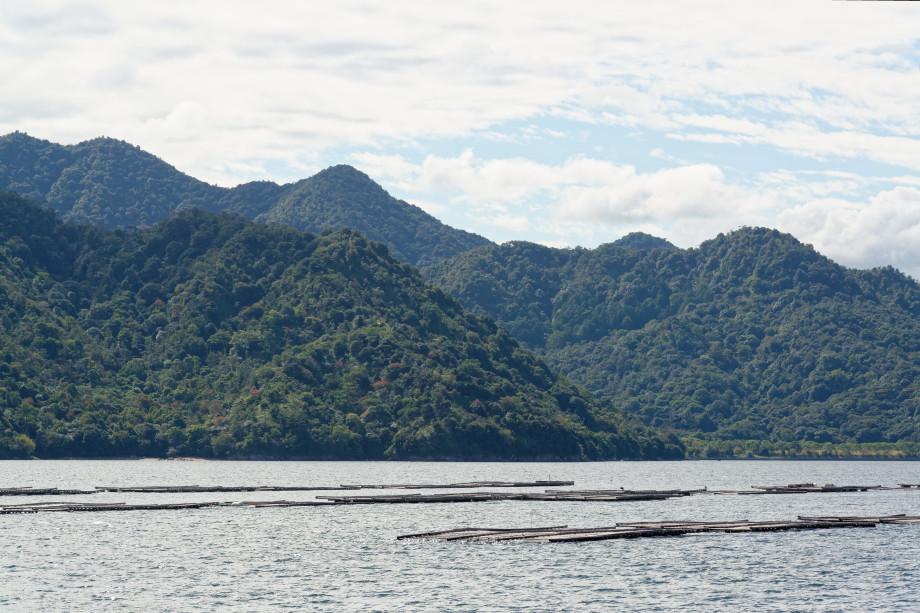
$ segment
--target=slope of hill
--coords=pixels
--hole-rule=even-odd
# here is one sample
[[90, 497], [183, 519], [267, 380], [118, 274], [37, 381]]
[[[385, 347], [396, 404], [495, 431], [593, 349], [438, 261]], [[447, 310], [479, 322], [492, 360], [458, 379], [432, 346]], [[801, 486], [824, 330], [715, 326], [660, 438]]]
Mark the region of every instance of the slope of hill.
[[468, 313], [444, 293], [426, 284], [414, 267], [396, 262], [383, 244], [372, 243], [353, 230], [330, 231], [321, 236], [250, 222], [236, 215], [186, 211], [149, 229], [115, 230], [59, 222], [52, 211], [13, 194], [1, 194], [0, 209], [0, 458], [35, 453], [42, 456], [189, 455], [216, 457], [409, 458], [502, 459], [652, 457], [681, 455], [679, 447], [621, 415], [556, 373], [489, 320]]
[[479, 248], [426, 270], [426, 276], [476, 312], [492, 316], [568, 376], [653, 425], [676, 428], [712, 441], [711, 449], [732, 452], [733, 446], [718, 441], [808, 442], [812, 444], [920, 442], [920, 286], [891, 268], [864, 271], [846, 270], [785, 233], [747, 227], [688, 250], [646, 242], [640, 250], [612, 244], [593, 249], [557, 250], [521, 243]]
[[397, 258], [421, 267], [429, 265], [480, 245], [490, 244], [485, 238], [464, 231], [448, 228], [419, 208], [394, 198], [363, 173], [347, 165], [337, 165], [290, 186], [273, 207], [257, 217], [257, 221], [282, 223], [301, 230], [317, 232], [329, 227], [335, 228], [346, 227], [357, 229], [373, 240], [385, 242]]
[[121, 141], [99, 138], [68, 147], [36, 139], [20, 132], [0, 137], [0, 189], [15, 191], [25, 196], [44, 202], [68, 220], [93, 223], [109, 227], [150, 225], [182, 209], [196, 206], [208, 209], [221, 197], [223, 190], [188, 177], [154, 156]]
[[259, 221], [283, 223], [305, 231], [319, 232], [326, 228], [350, 227], [377, 241], [384, 242], [398, 259], [419, 266], [429, 265], [477, 246], [490, 243], [486, 238], [447, 226], [417, 207], [391, 197], [366, 175], [348, 166], [335, 166], [297, 183], [282, 186], [269, 182], [252, 182], [229, 189], [213, 186], [188, 176], [156, 157], [122, 141], [106, 138], [99, 138], [70, 146], [63, 146], [16, 132], [0, 137], [0, 190], [9, 190], [46, 203], [66, 220], [92, 223], [111, 228], [151, 225], [188, 208], [234, 212]]

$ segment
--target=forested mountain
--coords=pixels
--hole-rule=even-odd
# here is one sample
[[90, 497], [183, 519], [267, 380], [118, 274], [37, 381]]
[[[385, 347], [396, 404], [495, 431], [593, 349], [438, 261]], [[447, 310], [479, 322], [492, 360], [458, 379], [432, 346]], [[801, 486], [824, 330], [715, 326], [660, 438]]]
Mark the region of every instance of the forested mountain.
[[339, 165], [327, 169], [310, 178], [291, 185], [271, 208], [257, 217], [258, 221], [282, 223], [305, 231], [316, 231], [328, 227], [350, 227], [358, 229], [372, 239], [386, 243], [400, 260], [420, 266], [426, 266], [489, 242], [480, 236], [465, 231], [449, 228], [417, 207], [395, 199], [366, 175], [347, 165]]
[[[211, 345], [212, 336], [226, 330], [234, 339], [264, 333], [258, 292], [247, 302], [235, 292], [280, 281], [266, 274], [265, 255], [255, 246], [295, 240], [297, 232], [248, 226], [239, 218], [188, 213], [188, 209], [237, 213], [251, 219], [316, 232], [348, 226], [390, 246], [386, 256], [352, 232], [306, 238], [310, 257], [324, 241], [360, 242], [361, 265], [412, 274], [388, 257], [425, 267], [424, 274], [474, 312], [492, 318], [564, 374], [651, 426], [678, 430], [693, 452], [719, 455], [776, 453], [793, 445], [810, 453], [852, 445], [894, 445], [920, 455], [920, 287], [892, 268], [859, 271], [842, 268], [787, 234], [749, 227], [686, 250], [639, 232], [595, 249], [554, 249], [524, 242], [495, 245], [481, 237], [447, 227], [415, 207], [393, 198], [364, 174], [348, 166], [335, 166], [289, 186], [259, 181], [228, 189], [202, 183], [128, 143], [103, 138], [65, 147], [16, 132], [0, 138], [0, 186], [44, 201], [66, 219], [120, 228], [116, 233], [56, 224], [53, 231], [74, 241], [73, 247], [42, 233], [6, 233], [9, 254], [25, 248], [37, 260], [15, 275], [0, 271], [22, 304], [51, 304], [25, 289], [54, 272], [38, 265], [46, 255], [77, 264], [54, 279], [82, 302], [72, 303], [60, 338], [91, 348], [111, 364], [99, 389], [115, 398], [129, 388], [118, 359], [129, 356], [147, 363], [141, 393], [159, 407], [179, 402], [181, 418], [168, 445], [159, 418], [152, 420], [150, 453], [197, 453], [189, 428], [199, 426], [232, 442], [215, 453], [363, 456], [423, 457], [441, 452], [424, 441], [461, 440], [443, 456], [532, 456], [536, 448], [498, 419], [495, 405], [480, 416], [511, 432], [501, 445], [476, 450], [473, 434], [459, 436], [448, 418], [427, 408], [422, 422], [396, 408], [398, 438], [352, 423], [363, 442], [346, 452], [316, 424], [344, 425], [341, 415], [365, 415], [330, 392], [315, 392], [318, 406], [335, 407], [283, 445], [251, 442], [239, 428], [228, 434], [225, 424], [260, 423], [253, 417], [234, 421], [214, 408], [208, 417], [193, 417], [184, 403], [147, 392], [176, 382], [176, 363], [193, 358], [213, 369], [206, 385], [197, 376], [185, 397], [233, 391], [225, 385], [229, 351], [239, 358], [242, 345]], [[219, 319], [203, 322], [182, 311], [178, 320], [206, 349], [177, 358], [153, 337], [126, 349], [116, 341], [125, 324], [87, 325], [87, 312], [116, 300], [137, 302], [128, 316], [147, 320], [176, 302], [198, 305], [203, 285], [188, 286], [191, 268], [168, 266], [192, 256], [200, 276], [228, 250], [234, 258], [254, 257], [254, 263], [237, 263], [221, 284], [233, 299], [219, 304]], [[659, 454], [643, 447], [652, 435], [628, 428], [633, 441], [602, 442], [587, 430], [619, 427], [617, 419], [594, 403], [583, 415], [553, 394], [521, 400], [545, 418], [560, 401], [560, 415], [579, 415], [563, 427], [569, 442], [547, 454], [558, 457]], [[428, 303], [446, 309], [443, 298], [421, 300], [426, 288], [408, 308], [415, 316], [393, 316], [405, 326], [395, 344], [414, 343], [417, 368], [449, 375], [447, 406], [485, 407], [485, 397], [461, 396], [469, 377], [479, 385], [505, 372], [465, 377], [459, 370], [465, 349], [455, 348], [450, 368], [430, 357], [423, 336], [437, 332], [419, 310]], [[24, 328], [3, 328], [7, 364], [19, 366], [10, 407], [22, 412], [22, 387], [25, 365], [50, 358], [23, 345], [22, 354], [9, 353]], [[369, 382], [390, 381], [358, 399], [399, 391], [397, 398], [417, 397], [414, 407], [433, 406], [421, 387], [394, 388], [389, 373], [364, 364]], [[243, 360], [254, 373], [271, 360], [276, 368], [316, 339], [296, 343], [284, 335], [284, 346]], [[245, 249], [191, 240], [200, 234], [195, 224], [214, 225], [216, 235], [258, 235]], [[354, 316], [329, 324], [322, 310], [316, 334], [353, 346]], [[42, 434], [35, 442], [41, 453], [73, 453], [75, 435]], [[505, 347], [504, 333], [477, 319], [472, 332], [492, 346]], [[288, 271], [301, 248], [278, 251], [269, 268]], [[101, 257], [91, 241], [98, 239], [118, 265], [106, 261], [91, 271], [78, 263]], [[129, 447], [139, 441], [118, 417], [106, 417], [104, 432], [128, 432]], [[345, 374], [334, 371], [309, 385], [345, 386]], [[148, 232], [126, 228], [147, 226], [178, 215], [181, 232], [168, 222]], [[336, 302], [315, 284], [308, 286], [326, 297], [300, 301], [325, 307]], [[37, 436], [17, 428], [29, 420], [0, 423], [12, 435]], [[61, 381], [80, 370], [51, 360]], [[55, 416], [50, 432], [68, 432], [72, 421]], [[105, 415], [122, 414], [123, 401], [107, 401]], [[290, 423], [272, 416], [279, 432], [294, 432]], [[492, 389], [489, 403], [517, 396]], [[350, 364], [332, 346], [333, 363]], [[117, 453], [113, 443], [100, 444], [100, 453]], [[537, 384], [525, 375], [508, 385]], [[389, 264], [364, 262], [370, 252]], [[377, 278], [365, 275], [366, 289], [370, 293]], [[162, 295], [150, 301], [143, 297], [157, 287]], [[461, 424], [483, 422], [451, 414]], [[54, 394], [42, 390], [45, 407]]]
[[491, 321], [463, 310], [455, 300], [424, 282], [415, 267], [395, 261], [385, 246], [350, 230], [329, 231], [317, 236], [286, 227], [252, 223], [237, 215], [187, 210], [148, 229], [115, 230], [59, 222], [54, 212], [19, 196], [0, 193], [0, 457], [26, 456], [190, 455], [212, 457], [567, 459], [680, 456], [680, 447], [616, 412], [552, 370]]
[[698, 434], [712, 453], [768, 452], [790, 442], [808, 443], [813, 450], [824, 444], [920, 442], [920, 286], [891, 267], [862, 272], [843, 268], [786, 234], [759, 228], [746, 228], [703, 243], [699, 248], [684, 250], [635, 235], [595, 249], [557, 250], [523, 242], [481, 247], [425, 270], [425, 275], [475, 312], [489, 315], [574, 380], [652, 424]]
[[373, 240], [384, 242], [399, 260], [424, 267], [490, 241], [482, 237], [446, 226], [417, 207], [392, 197], [366, 175], [348, 166], [335, 166], [297, 183], [280, 186], [270, 182], [253, 182], [230, 188], [213, 186], [188, 176], [156, 157], [122, 141], [99, 138], [66, 147], [17, 132], [0, 137], [0, 190], [9, 190], [45, 203], [67, 220], [92, 223], [111, 228], [151, 225], [188, 208], [233, 212], [261, 221], [282, 223], [310, 232], [348, 227], [358, 230]]

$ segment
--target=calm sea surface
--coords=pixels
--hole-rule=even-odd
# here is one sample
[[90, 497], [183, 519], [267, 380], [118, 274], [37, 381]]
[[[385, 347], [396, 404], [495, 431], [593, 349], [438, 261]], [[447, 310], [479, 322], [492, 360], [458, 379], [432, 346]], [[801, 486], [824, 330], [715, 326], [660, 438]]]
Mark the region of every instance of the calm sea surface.
[[[459, 543], [396, 540], [396, 535], [457, 527], [602, 526], [620, 521], [659, 520], [795, 519], [798, 515], [920, 514], [920, 491], [768, 496], [703, 496], [645, 502], [511, 502], [248, 509], [225, 507], [194, 510], [0, 515], [0, 609], [20, 611], [253, 611], [283, 609], [329, 611], [657, 611], [678, 609], [712, 611], [920, 611], [920, 525], [885, 526], [876, 528], [732, 535], [718, 534], [569, 544]], [[409, 463], [123, 461], [0, 461], [0, 487], [26, 486], [91, 489], [95, 486], [183, 485], [319, 485], [558, 479], [574, 479], [576, 488], [684, 488], [737, 489], [794, 482], [878, 485], [920, 482], [920, 462], [790, 462], [740, 461], [574, 463]], [[256, 492], [224, 494], [99, 494], [89, 497], [0, 497], [0, 504], [52, 501], [141, 502], [311, 499], [322, 492]]]

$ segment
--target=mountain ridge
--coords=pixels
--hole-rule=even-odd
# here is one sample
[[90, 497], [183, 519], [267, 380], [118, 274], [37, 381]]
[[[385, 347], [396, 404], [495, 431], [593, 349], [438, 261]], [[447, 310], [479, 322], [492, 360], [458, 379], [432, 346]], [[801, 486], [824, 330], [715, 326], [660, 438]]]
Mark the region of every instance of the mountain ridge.
[[[788, 234], [765, 228], [743, 228], [711, 239], [692, 249], [681, 249], [660, 238], [636, 232], [592, 249], [557, 249], [518, 240], [499, 245], [444, 225], [407, 203], [394, 199], [362, 172], [341, 164], [289, 185], [255, 181], [232, 188], [209, 187], [128, 143], [102, 138], [66, 147], [17, 133], [0, 137], [0, 184], [42, 198], [73, 219], [114, 224], [132, 218], [142, 222], [196, 206], [213, 211], [233, 211], [270, 224], [285, 224], [317, 232], [348, 226], [387, 243], [393, 256], [424, 268], [424, 274], [473, 311], [492, 318], [557, 369], [651, 425], [681, 432], [694, 453], [707, 449], [726, 455], [783, 449], [785, 445], [857, 445], [918, 444], [919, 405], [917, 318], [920, 314], [920, 292], [914, 281], [891, 267], [862, 271], [843, 268]], [[135, 202], [135, 209], [113, 210], [115, 200]]]
[[[559, 370], [597, 394], [613, 399], [620, 408], [640, 415], [646, 423], [698, 436], [733, 455], [726, 441], [764, 441], [776, 445], [788, 443], [837, 444], [920, 442], [920, 323], [920, 285], [891, 267], [863, 271], [844, 268], [790, 235], [766, 228], [744, 228], [716, 237], [693, 249], [630, 249], [609, 243], [592, 250], [556, 250], [518, 243], [481, 247], [424, 270], [426, 276], [475, 312], [493, 317]], [[541, 266], [522, 253], [536, 248], [542, 255]]]
[[417, 207], [389, 195], [365, 174], [347, 165], [333, 166], [298, 182], [281, 185], [266, 181], [256, 181], [229, 188], [214, 186], [184, 174], [158, 157], [124, 141], [103, 137], [65, 146], [16, 132], [0, 137], [0, 188], [43, 202], [60, 213], [65, 220], [94, 223], [110, 228], [151, 225], [187, 208], [199, 208], [211, 212], [226, 211], [267, 222], [283, 223], [304, 231], [319, 232], [326, 228], [354, 227], [373, 240], [383, 241], [400, 260], [422, 267], [490, 241], [480, 236], [447, 226]]
[[53, 211], [16, 195], [0, 192], [0, 318], [0, 457], [115, 457], [128, 455], [340, 459], [590, 459], [680, 457], [681, 446], [636, 423], [565, 379], [487, 319], [470, 314], [440, 290], [425, 283], [415, 267], [397, 262], [385, 247], [348, 228], [314, 235], [283, 226], [257, 224], [234, 214], [188, 210], [146, 229], [115, 230], [60, 222]]

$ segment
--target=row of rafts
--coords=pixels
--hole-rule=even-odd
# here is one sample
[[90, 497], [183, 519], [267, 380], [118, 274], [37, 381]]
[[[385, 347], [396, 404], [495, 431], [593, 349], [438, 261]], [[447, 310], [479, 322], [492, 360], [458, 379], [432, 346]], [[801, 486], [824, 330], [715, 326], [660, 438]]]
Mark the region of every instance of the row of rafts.
[[[47, 502], [24, 504], [0, 504], [0, 514], [48, 512], [53, 511], [83, 511], [182, 509], [227, 506], [263, 507], [324, 506], [367, 504], [412, 504], [510, 501], [611, 502], [647, 501], [699, 495], [759, 495], [889, 491], [920, 491], [920, 484], [903, 483], [895, 487], [852, 485], [843, 487], [828, 483], [820, 487], [810, 482], [783, 486], [755, 486], [750, 490], [677, 489], [661, 490], [637, 490], [615, 489], [591, 490], [546, 490], [539, 492], [454, 491], [431, 494], [413, 493], [368, 495], [318, 495], [313, 500], [301, 501], [277, 500], [270, 501], [146, 503], [142, 504], [107, 503]], [[0, 495], [58, 495], [69, 492], [78, 492], [84, 494], [106, 492], [133, 493], [257, 492], [280, 491], [325, 491], [365, 489], [453, 489], [466, 490], [485, 487], [512, 488], [552, 485], [572, 485], [570, 481], [498, 482], [479, 481], [447, 484], [401, 484], [346, 486], [331, 488], [300, 486], [263, 486], [241, 487], [213, 486], [154, 486], [98, 488], [94, 491], [22, 488], [0, 489]]]
[[[373, 489], [408, 490], [504, 488], [562, 487], [574, 485], [574, 481], [537, 480], [533, 481], [476, 481], [442, 484], [371, 484], [327, 486], [267, 485], [246, 486], [188, 485], [128, 486], [96, 486], [93, 490], [23, 487], [0, 488], [0, 496], [92, 495], [105, 492], [154, 494], [165, 493], [212, 493], [310, 491], [349, 491]], [[802, 483], [754, 486], [748, 490], [675, 489], [651, 490], [600, 489], [596, 490], [547, 490], [542, 493], [505, 494], [501, 493], [477, 492], [475, 496], [492, 496], [492, 500], [506, 499], [515, 500], [554, 500], [561, 499], [608, 500], [657, 499], [701, 494], [716, 495], [747, 495], [858, 492], [890, 490], [920, 489], [920, 484], [900, 483], [895, 487], [876, 485], [846, 485]], [[408, 503], [427, 499], [418, 494], [374, 496], [318, 496], [330, 500], [360, 502], [390, 502], [406, 498]], [[450, 502], [451, 494], [426, 497], [437, 502]], [[465, 502], [464, 498], [468, 494], [461, 494], [458, 502]]]
[[446, 541], [475, 541], [498, 542], [511, 541], [549, 543], [576, 542], [674, 536], [703, 533], [724, 533], [728, 534], [842, 528], [862, 528], [875, 527], [881, 524], [903, 524], [920, 523], [920, 516], [891, 515], [878, 517], [801, 517], [793, 521], [756, 521], [744, 520], [721, 522], [637, 522], [618, 523], [614, 526], [591, 528], [570, 528], [566, 526], [535, 528], [464, 528], [398, 536], [397, 539], [434, 539]]
[[[677, 489], [673, 490], [547, 490], [539, 492], [448, 492], [433, 494], [418, 493], [356, 496], [328, 495], [305, 501], [278, 500], [274, 501], [195, 502], [147, 503], [142, 504], [108, 503], [48, 502], [11, 505], [0, 504], [0, 514], [26, 514], [48, 512], [83, 512], [199, 509], [217, 507], [242, 507], [253, 508], [371, 504], [474, 502], [503, 501], [602, 501], [606, 502], [652, 500], [699, 495], [805, 494], [905, 490], [920, 491], [920, 484], [901, 483], [897, 487], [816, 485], [812, 483], [798, 483], [781, 486], [755, 486], [750, 490]], [[571, 528], [564, 526], [537, 528], [461, 528], [398, 536], [399, 539], [435, 539], [447, 541], [474, 541], [573, 542], [669, 536], [703, 533], [744, 533], [774, 531], [869, 527], [885, 524], [920, 523], [919, 516], [890, 515], [871, 517], [803, 517], [788, 521], [652, 522], [619, 523], [613, 526], [590, 528]], [[72, 493], [87, 494], [100, 492], [157, 493], [348, 490], [363, 489], [467, 489], [487, 487], [508, 488], [571, 485], [575, 482], [542, 481], [526, 482], [479, 482], [445, 484], [400, 484], [323, 487], [274, 486], [231, 487], [223, 486], [160, 486], [101, 488], [92, 491], [24, 488], [0, 489], [0, 495], [50, 495]]]
[[259, 485], [253, 486], [179, 485], [131, 486], [97, 486], [92, 490], [22, 487], [0, 488], [0, 496], [69, 495], [87, 495], [105, 492], [138, 493], [201, 493], [305, 491], [349, 491], [371, 489], [467, 489], [488, 487], [503, 488], [546, 487], [561, 487], [574, 485], [574, 481], [552, 480], [537, 480], [524, 482], [510, 481], [477, 481], [442, 484], [364, 484], [331, 486]]

